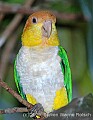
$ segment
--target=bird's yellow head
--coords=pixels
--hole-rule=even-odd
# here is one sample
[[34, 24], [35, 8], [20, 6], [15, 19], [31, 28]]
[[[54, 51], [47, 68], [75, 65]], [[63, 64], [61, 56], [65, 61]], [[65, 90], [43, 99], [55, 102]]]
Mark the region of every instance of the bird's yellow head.
[[36, 46], [58, 46], [59, 44], [59, 42], [56, 28], [55, 24], [56, 22], [56, 18], [53, 14], [48, 11], [41, 11], [37, 12], [34, 13], [30, 16], [29, 17], [24, 28], [22, 36], [22, 45], [25, 46], [31, 47]]

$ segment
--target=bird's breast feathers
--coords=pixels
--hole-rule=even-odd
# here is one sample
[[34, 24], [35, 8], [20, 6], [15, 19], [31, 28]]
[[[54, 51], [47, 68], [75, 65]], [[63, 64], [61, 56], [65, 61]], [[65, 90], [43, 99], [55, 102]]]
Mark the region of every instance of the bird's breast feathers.
[[21, 84], [23, 88], [23, 92], [27, 95], [31, 94], [30, 95], [35, 97], [36, 101], [42, 104], [45, 110], [46, 111], [48, 112], [52, 110], [53, 106], [54, 99], [56, 94], [56, 91], [61, 89], [64, 84], [64, 76], [61, 69], [60, 63], [60, 59], [58, 55], [58, 47], [48, 47], [41, 49], [39, 47], [35, 47], [29, 48], [31, 47], [26, 47], [22, 46], [20, 50], [17, 57], [16, 62], [16, 68], [19, 74], [20, 78], [20, 84]]

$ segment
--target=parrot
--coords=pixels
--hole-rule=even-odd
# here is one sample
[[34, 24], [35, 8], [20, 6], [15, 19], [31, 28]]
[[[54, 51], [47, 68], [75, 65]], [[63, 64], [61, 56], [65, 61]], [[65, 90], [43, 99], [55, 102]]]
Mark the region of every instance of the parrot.
[[21, 37], [22, 45], [15, 59], [14, 66], [14, 76], [16, 85], [20, 95], [30, 103], [35, 106], [38, 102], [39, 103], [43, 106], [44, 110], [46, 113], [50, 113], [51, 111], [56, 110], [62, 107], [67, 105], [72, 99], [72, 86], [71, 71], [68, 58], [67, 53], [63, 47], [60, 44], [56, 27], [56, 18], [54, 14], [52, 12], [48, 11], [37, 11], [30, 15], [27, 20]]

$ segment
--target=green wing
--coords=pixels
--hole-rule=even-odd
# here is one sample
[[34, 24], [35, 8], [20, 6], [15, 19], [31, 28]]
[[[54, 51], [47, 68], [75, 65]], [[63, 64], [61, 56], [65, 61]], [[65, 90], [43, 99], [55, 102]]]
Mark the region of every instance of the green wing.
[[59, 46], [59, 50], [58, 54], [61, 58], [62, 60], [60, 64], [61, 64], [62, 71], [64, 75], [64, 83], [67, 91], [68, 99], [69, 103], [72, 99], [72, 83], [71, 76], [71, 72], [68, 59], [66, 52], [61, 46]]
[[14, 76], [16, 85], [19, 92], [22, 97], [22, 98], [26, 99], [26, 97], [23, 91], [22, 86], [20, 83], [20, 77], [17, 71], [16, 66], [16, 61], [15, 59], [14, 68]]

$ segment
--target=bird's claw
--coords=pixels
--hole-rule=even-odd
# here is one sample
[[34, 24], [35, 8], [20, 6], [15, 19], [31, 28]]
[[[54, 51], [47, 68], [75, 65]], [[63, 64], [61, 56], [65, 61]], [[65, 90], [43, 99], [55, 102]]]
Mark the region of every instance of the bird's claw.
[[44, 111], [44, 110], [43, 106], [39, 103], [35, 104], [31, 110], [30, 115], [30, 117], [35, 117], [36, 115], [41, 116]]

